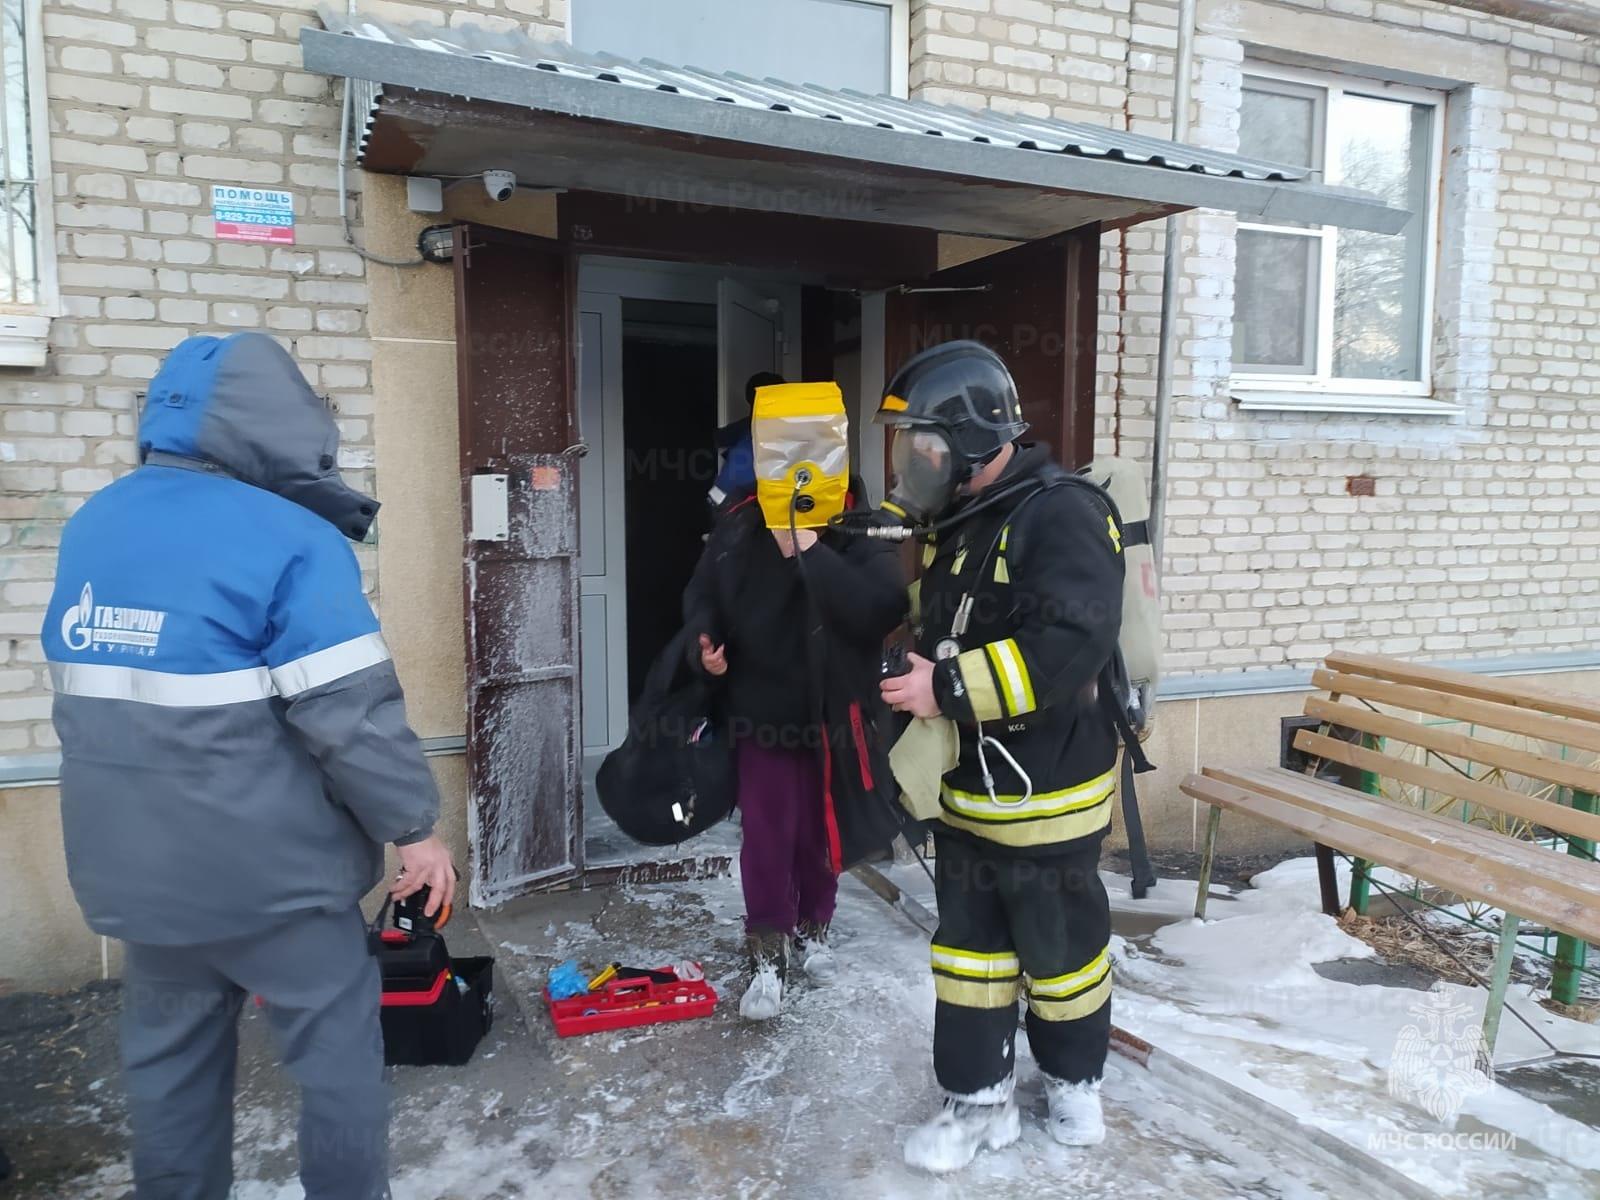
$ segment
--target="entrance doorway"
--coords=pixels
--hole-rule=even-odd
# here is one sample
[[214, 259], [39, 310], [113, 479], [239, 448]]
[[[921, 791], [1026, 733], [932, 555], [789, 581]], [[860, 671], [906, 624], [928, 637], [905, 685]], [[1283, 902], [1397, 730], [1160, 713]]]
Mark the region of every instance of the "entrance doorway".
[[[1095, 295], [1099, 230], [1095, 226], [934, 271], [928, 238], [910, 239], [871, 271], [883, 234], [852, 244], [851, 262], [837, 264], [833, 238], [784, 239], [794, 222], [774, 219], [765, 234], [728, 217], [692, 247], [683, 228], [654, 215], [602, 244], [678, 252], [695, 263], [575, 254], [572, 246], [608, 226], [573, 225], [574, 236], [558, 241], [470, 225], [456, 228], [468, 675], [468, 755], [474, 903], [489, 904], [599, 870], [646, 864], [693, 869], [683, 853], [633, 846], [597, 810], [592, 779], [605, 754], [624, 738], [634, 680], [666, 634], [639, 626], [641, 600], [676, 617], [677, 601], [654, 577], [691, 557], [628, 536], [646, 503], [636, 469], [630, 497], [629, 458], [658, 441], [669, 454], [686, 447], [706, 430], [707, 313], [715, 311], [716, 424], [745, 415], [744, 382], [769, 364], [787, 380], [838, 380], [851, 418], [853, 457], [871, 496], [882, 496], [882, 431], [870, 422], [888, 367], [927, 345], [953, 337], [979, 337], [1005, 353], [1024, 391], [1024, 416], [1069, 460], [1085, 458], [1092, 445], [1094, 354]], [[674, 506], [709, 488], [716, 453], [707, 445], [702, 456], [655, 463], [686, 477]], [[724, 824], [686, 851], [696, 860], [724, 856], [736, 846], [736, 831]], [[677, 441], [639, 424], [674, 415]], [[863, 280], [908, 280], [872, 288]]]
[[648, 668], [680, 626], [681, 597], [700, 554], [708, 521], [707, 493], [716, 475], [715, 437], [718, 424], [716, 307], [708, 304], [626, 299], [623, 304], [624, 516], [628, 580], [626, 589], [627, 695], [630, 707], [638, 698]]
[[[718, 472], [717, 429], [748, 416], [744, 383], [757, 371], [772, 371], [799, 380], [800, 284], [773, 276], [728, 274], [678, 265], [600, 260], [580, 263], [577, 385], [585, 456], [580, 467], [581, 646], [585, 862], [591, 868], [657, 856], [623, 837], [599, 807], [593, 782], [603, 759], [625, 737], [628, 713], [653, 662], [681, 624], [681, 596], [699, 557], [710, 522], [709, 494]], [[695, 843], [698, 854], [726, 853], [736, 846], [731, 836], [712, 834]]]

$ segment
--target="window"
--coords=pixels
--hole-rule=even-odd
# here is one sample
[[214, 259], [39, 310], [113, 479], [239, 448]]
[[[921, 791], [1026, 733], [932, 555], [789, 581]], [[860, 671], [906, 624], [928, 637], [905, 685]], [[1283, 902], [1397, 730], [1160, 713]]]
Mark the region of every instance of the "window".
[[909, 49], [908, 0], [676, 0], [571, 0], [570, 40], [578, 49], [613, 53], [630, 59], [651, 58], [671, 64], [838, 89], [849, 88], [872, 94], [906, 95]]
[[0, 366], [38, 366], [44, 362], [49, 319], [55, 303], [53, 228], [50, 215], [46, 109], [39, 24], [40, 0], [0, 0], [0, 75], [4, 82], [4, 108], [0, 123]]
[[[1275, 69], [1245, 76], [1241, 106], [1241, 155], [1311, 168], [1323, 182], [1370, 192], [1413, 215], [1401, 234], [1384, 235], [1332, 227], [1240, 221], [1237, 234], [1233, 358], [1235, 384], [1246, 407], [1320, 407], [1428, 412], [1415, 401], [1431, 394], [1429, 353], [1443, 97], [1424, 90]], [[1275, 402], [1265, 403], [1245, 390], [1280, 393]], [[1299, 393], [1294, 404], [1281, 403], [1283, 393]]]

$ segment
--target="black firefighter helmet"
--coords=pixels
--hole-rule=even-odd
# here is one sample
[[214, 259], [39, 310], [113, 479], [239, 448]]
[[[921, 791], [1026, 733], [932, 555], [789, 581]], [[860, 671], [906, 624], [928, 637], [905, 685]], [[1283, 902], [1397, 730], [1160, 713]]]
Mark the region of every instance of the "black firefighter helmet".
[[1004, 361], [992, 350], [977, 341], [959, 340], [938, 344], [917, 354], [900, 367], [886, 388], [875, 420], [896, 430], [891, 456], [895, 479], [889, 503], [901, 509], [914, 521], [937, 519], [955, 503], [960, 487], [1007, 445], [1019, 439], [1029, 427], [1022, 419], [1016, 385]]

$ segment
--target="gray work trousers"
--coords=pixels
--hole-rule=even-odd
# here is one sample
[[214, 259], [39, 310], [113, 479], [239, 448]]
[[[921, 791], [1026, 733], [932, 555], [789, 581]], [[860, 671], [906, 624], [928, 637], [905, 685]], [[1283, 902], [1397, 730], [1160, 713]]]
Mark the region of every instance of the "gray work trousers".
[[225, 1200], [232, 1185], [233, 1108], [239, 1011], [247, 995], [259, 995], [279, 1043], [284, 1067], [301, 1087], [300, 1176], [307, 1200], [384, 1200], [388, 1196], [387, 1169], [389, 1107], [380, 1028], [380, 980], [376, 962], [368, 953], [362, 916], [354, 907], [343, 913], [313, 912], [246, 939], [195, 946], [127, 945], [122, 996], [122, 1061], [131, 1114], [135, 1192], [138, 1200]]

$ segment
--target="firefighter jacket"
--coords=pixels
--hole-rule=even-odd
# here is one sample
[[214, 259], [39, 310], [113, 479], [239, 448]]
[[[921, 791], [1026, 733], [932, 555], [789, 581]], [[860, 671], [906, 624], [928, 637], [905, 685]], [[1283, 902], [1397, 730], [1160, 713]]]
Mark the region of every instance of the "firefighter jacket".
[[[1111, 818], [1118, 740], [1115, 727], [1098, 700], [1097, 678], [1115, 650], [1121, 622], [1124, 571], [1119, 530], [1111, 510], [1090, 488], [1069, 482], [1043, 446], [1026, 445], [992, 488], [1004, 488], [1031, 477], [1041, 485], [974, 513], [923, 546], [923, 574], [916, 588], [914, 611], [919, 653], [935, 661], [934, 692], [943, 713], [957, 722], [961, 741], [959, 764], [943, 778], [940, 819], [946, 831], [1019, 854], [1059, 853], [1103, 832]], [[993, 796], [985, 782], [983, 762], [993, 777]]]

